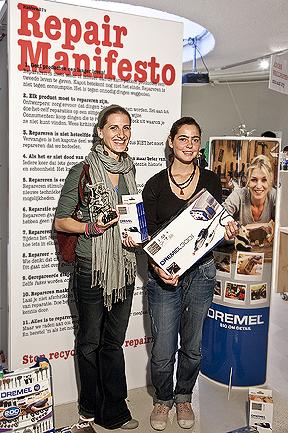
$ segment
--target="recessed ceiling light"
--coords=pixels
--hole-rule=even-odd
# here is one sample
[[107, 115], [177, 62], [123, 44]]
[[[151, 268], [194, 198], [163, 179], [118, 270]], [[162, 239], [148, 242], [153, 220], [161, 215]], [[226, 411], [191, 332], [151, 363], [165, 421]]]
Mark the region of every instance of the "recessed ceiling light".
[[264, 69], [268, 69], [270, 65], [269, 61], [266, 59], [262, 59], [260, 63], [260, 68], [264, 70]]

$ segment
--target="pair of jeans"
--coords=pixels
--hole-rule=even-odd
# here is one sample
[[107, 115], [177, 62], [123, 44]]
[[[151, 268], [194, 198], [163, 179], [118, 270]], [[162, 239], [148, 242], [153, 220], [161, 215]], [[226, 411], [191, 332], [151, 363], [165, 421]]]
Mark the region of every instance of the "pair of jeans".
[[116, 429], [132, 418], [126, 403], [127, 391], [124, 356], [122, 347], [130, 315], [134, 285], [126, 286], [126, 300], [114, 303], [110, 311], [104, 306], [103, 291], [99, 286], [91, 287], [91, 259], [76, 256], [74, 272], [74, 292], [79, 318], [79, 327], [77, 335], [76, 346], [81, 389], [79, 399], [79, 412], [86, 417], [94, 417], [95, 423], [109, 429]]
[[[148, 270], [148, 304], [151, 321], [151, 331], [154, 340], [151, 359], [151, 372], [152, 382], [155, 388], [154, 403], [163, 403], [171, 408], [174, 402], [178, 403], [191, 402], [192, 391], [199, 373], [202, 358], [201, 351], [202, 333], [203, 325], [212, 301], [216, 279], [216, 269], [213, 258], [201, 263], [194, 265], [180, 277], [177, 286], [172, 286], [164, 283], [153, 270]], [[178, 356], [176, 378], [176, 385], [174, 391], [173, 380], [175, 357], [178, 349]]]

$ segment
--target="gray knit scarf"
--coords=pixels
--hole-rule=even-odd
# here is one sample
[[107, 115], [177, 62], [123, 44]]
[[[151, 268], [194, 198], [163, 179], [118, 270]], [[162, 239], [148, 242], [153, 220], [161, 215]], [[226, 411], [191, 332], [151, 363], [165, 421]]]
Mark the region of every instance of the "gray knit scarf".
[[[126, 298], [126, 284], [131, 284], [135, 281], [136, 267], [136, 261], [134, 248], [126, 248], [122, 242], [119, 224], [115, 224], [107, 229], [104, 233], [92, 238], [92, 286], [98, 285], [103, 289], [104, 305], [111, 309], [113, 302], [122, 301]], [[93, 146], [92, 150], [84, 160], [90, 165], [89, 171], [93, 184], [101, 181], [109, 193], [109, 202], [112, 208], [116, 208], [117, 200], [118, 197], [107, 172], [123, 174], [128, 190], [130, 194], [137, 194], [137, 189], [133, 169], [133, 159], [127, 155], [126, 159], [121, 156], [119, 161], [104, 154], [103, 146], [98, 142]], [[98, 216], [93, 208], [89, 207], [90, 219], [96, 222]]]

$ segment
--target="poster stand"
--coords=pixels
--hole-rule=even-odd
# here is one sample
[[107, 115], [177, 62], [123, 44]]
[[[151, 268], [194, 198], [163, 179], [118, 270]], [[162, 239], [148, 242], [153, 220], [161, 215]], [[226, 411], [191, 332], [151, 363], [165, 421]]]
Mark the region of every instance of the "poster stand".
[[[205, 376], [221, 383], [233, 386], [255, 386], [264, 384], [266, 379], [267, 353], [272, 270], [273, 256], [273, 243], [275, 227], [275, 216], [272, 212], [267, 221], [255, 224], [244, 222], [238, 242], [231, 241], [222, 244], [214, 250], [214, 255], [217, 272], [214, 298], [204, 325], [202, 347], [203, 358], [201, 371]], [[278, 183], [278, 156], [281, 143], [280, 139], [270, 139], [262, 137], [240, 137], [214, 137], [210, 138], [212, 169], [218, 174], [222, 183], [224, 202], [234, 188], [244, 188], [246, 183], [245, 172], [253, 159], [264, 154], [269, 158], [272, 171], [273, 183], [272, 187], [276, 190]], [[246, 197], [250, 197], [248, 189], [245, 189]], [[247, 206], [251, 207], [251, 201]]]

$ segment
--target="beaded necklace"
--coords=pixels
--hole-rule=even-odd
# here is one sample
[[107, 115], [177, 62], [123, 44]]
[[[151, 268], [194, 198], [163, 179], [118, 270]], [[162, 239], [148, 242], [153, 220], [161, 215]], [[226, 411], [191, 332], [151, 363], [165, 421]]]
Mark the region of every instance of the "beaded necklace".
[[180, 189], [180, 195], [184, 195], [183, 189], [187, 188], [189, 186], [193, 179], [195, 174], [196, 169], [196, 165], [194, 163], [194, 169], [188, 179], [181, 183], [177, 183], [172, 174], [171, 167], [172, 166], [169, 166], [168, 171], [171, 181], [174, 185]]

